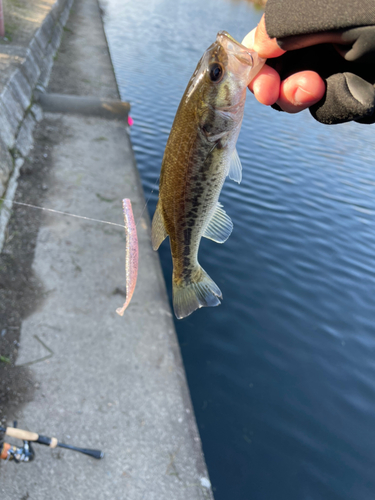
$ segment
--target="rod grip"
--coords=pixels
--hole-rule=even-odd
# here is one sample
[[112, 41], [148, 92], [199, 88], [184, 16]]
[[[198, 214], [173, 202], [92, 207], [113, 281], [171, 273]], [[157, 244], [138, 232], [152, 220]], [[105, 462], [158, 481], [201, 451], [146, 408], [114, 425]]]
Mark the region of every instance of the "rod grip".
[[37, 441], [39, 436], [37, 433], [31, 432], [16, 428], [8, 427], [7, 426], [5, 433], [6, 436], [17, 438], [22, 440], [33, 441]]
[[52, 438], [46, 436], [40, 435], [39, 434], [37, 441], [36, 441], [37, 443], [46, 445], [52, 448], [54, 448], [58, 445], [58, 441], [57, 438], [52, 437]]

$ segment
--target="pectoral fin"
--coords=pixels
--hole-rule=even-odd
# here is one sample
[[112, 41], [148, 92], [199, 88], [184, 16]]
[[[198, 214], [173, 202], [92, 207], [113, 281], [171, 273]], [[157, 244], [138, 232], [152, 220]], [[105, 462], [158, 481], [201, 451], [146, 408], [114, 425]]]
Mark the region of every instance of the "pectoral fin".
[[152, 222], [152, 244], [153, 250], [157, 251], [161, 244], [168, 235], [164, 225], [164, 221], [162, 216], [160, 203], [158, 202], [154, 216]]
[[232, 154], [230, 163], [229, 172], [228, 174], [230, 178], [231, 179], [239, 183], [241, 182], [242, 178], [242, 165], [236, 149], [235, 148]]
[[215, 211], [209, 223], [204, 232], [203, 236], [214, 241], [218, 243], [224, 243], [229, 237], [233, 229], [233, 224], [230, 218], [226, 213], [222, 207], [222, 206], [219, 202], [216, 207]]

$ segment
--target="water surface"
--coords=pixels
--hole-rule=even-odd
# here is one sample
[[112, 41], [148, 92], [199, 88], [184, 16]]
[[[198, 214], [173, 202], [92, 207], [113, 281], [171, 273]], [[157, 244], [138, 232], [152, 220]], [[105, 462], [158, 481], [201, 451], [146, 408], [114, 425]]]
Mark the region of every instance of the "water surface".
[[[207, 464], [217, 500], [339, 500], [373, 500], [375, 496], [375, 327], [375, 170], [373, 166], [375, 127], [352, 124], [328, 127], [314, 122], [308, 112], [293, 117], [262, 106], [249, 93], [238, 149], [243, 165], [243, 180], [240, 186], [227, 180], [220, 199], [234, 223], [234, 231], [224, 246], [205, 239], [200, 250], [200, 262], [224, 293], [224, 301], [220, 307], [200, 310], [176, 325]], [[131, 101], [133, 121], [132, 140], [151, 215], [155, 209], [157, 198], [156, 185], [164, 149], [175, 112], [188, 81], [203, 51], [212, 43], [218, 31], [224, 29], [239, 40], [259, 21], [261, 13], [246, 1], [212, 0], [105, 0], [105, 27], [122, 99]], [[171, 289], [171, 261], [168, 241], [161, 246], [160, 255], [169, 293]]]

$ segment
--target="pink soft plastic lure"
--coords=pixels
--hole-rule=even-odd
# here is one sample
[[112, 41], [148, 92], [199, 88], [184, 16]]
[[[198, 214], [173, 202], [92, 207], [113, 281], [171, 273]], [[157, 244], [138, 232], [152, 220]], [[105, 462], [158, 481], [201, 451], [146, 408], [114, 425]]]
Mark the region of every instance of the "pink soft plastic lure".
[[138, 266], [138, 242], [136, 226], [132, 209], [131, 202], [129, 199], [123, 199], [123, 208], [126, 236], [125, 259], [126, 289], [126, 301], [122, 307], [116, 309], [117, 314], [123, 316], [124, 312], [128, 306], [133, 295], [137, 280]]

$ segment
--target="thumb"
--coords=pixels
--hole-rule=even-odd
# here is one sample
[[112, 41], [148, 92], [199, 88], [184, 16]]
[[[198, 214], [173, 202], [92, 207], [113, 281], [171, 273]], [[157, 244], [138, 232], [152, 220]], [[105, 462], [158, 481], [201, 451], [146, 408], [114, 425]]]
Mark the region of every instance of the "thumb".
[[285, 53], [285, 51], [279, 47], [277, 43], [276, 38], [271, 39], [268, 35], [266, 29], [265, 23], [265, 19], [264, 15], [263, 15], [256, 29], [253, 30], [243, 39], [242, 44], [258, 53], [260, 57], [265, 58], [273, 57], [277, 57]]

